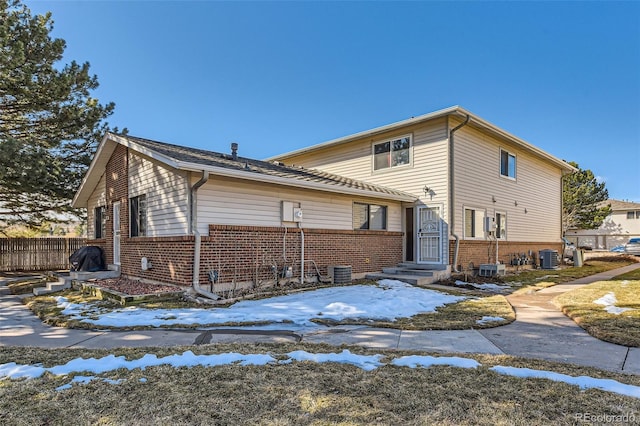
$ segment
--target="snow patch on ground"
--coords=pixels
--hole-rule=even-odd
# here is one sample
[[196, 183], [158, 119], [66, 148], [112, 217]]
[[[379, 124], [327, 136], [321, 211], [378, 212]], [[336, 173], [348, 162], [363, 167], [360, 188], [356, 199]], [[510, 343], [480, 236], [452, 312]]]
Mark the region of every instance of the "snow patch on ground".
[[640, 398], [640, 387], [621, 383], [615, 380], [609, 379], [600, 379], [587, 376], [580, 376], [576, 377], [554, 372], [543, 370], [536, 370], [527, 368], [496, 366], [490, 369], [500, 374], [523, 378], [541, 378], [561, 382], [580, 387], [582, 389], [588, 389], [593, 388], [636, 398]]
[[57, 306], [63, 309], [62, 313], [76, 320], [100, 326], [122, 327], [141, 326], [159, 327], [169, 325], [211, 325], [229, 323], [291, 323], [297, 326], [316, 326], [310, 319], [319, 318], [339, 321], [348, 318], [395, 320], [402, 317], [410, 317], [419, 313], [434, 312], [438, 307], [464, 300], [464, 296], [455, 296], [433, 290], [419, 288], [397, 280], [381, 280], [375, 285], [361, 285], [327, 288], [259, 300], [245, 300], [225, 308], [153, 309], [134, 307], [119, 308], [106, 312], [94, 305], [83, 303], [72, 303], [63, 297], [56, 297]]
[[501, 317], [491, 316], [483, 316], [480, 320], [476, 320], [476, 323], [479, 324], [485, 324], [491, 322], [501, 322], [505, 321], [505, 319]]
[[[311, 353], [304, 351], [294, 351], [287, 354], [287, 359], [279, 361], [268, 354], [250, 354], [228, 353], [205, 355], [195, 355], [190, 351], [158, 358], [155, 354], [147, 354], [136, 360], [127, 360], [122, 356], [109, 355], [99, 359], [91, 358], [76, 358], [63, 365], [45, 368], [40, 365], [23, 365], [12, 363], [0, 364], [0, 379], [32, 379], [40, 377], [46, 372], [60, 376], [72, 375], [76, 373], [91, 372], [98, 374], [112, 371], [122, 368], [131, 370], [163, 365], [169, 365], [175, 368], [200, 366], [211, 367], [231, 364], [248, 365], [289, 364], [295, 361], [320, 363], [331, 362], [353, 365], [366, 371], [370, 371], [389, 365], [397, 367], [420, 368], [428, 368], [435, 365], [445, 365], [461, 368], [475, 369], [482, 365], [472, 358], [411, 355], [396, 358], [387, 364], [380, 362], [384, 355], [355, 355], [348, 350], [344, 350], [340, 353]], [[600, 379], [587, 376], [576, 377], [544, 370], [538, 370], [497, 365], [489, 369], [499, 374], [523, 378], [540, 378], [562, 382], [584, 389], [592, 388], [636, 398], [640, 398], [640, 386], [629, 385], [610, 379]], [[77, 375], [68, 383], [57, 388], [58, 391], [69, 389], [75, 383], [84, 384], [94, 380], [100, 380], [113, 385], [119, 384], [123, 381], [91, 376]], [[147, 379], [141, 378], [140, 382], [145, 383]]]
[[592, 302], [595, 304], [603, 305], [605, 310], [610, 314], [619, 315], [624, 312], [629, 311], [635, 309], [629, 308], [619, 307], [615, 306], [617, 302], [617, 299], [614, 292], [609, 292], [600, 298]]

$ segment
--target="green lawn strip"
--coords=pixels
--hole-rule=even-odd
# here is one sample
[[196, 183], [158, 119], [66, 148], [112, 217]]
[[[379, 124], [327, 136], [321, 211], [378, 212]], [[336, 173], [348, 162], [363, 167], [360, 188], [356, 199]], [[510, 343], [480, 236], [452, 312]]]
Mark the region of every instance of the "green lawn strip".
[[640, 280], [640, 268], [639, 268], [632, 271], [614, 277], [615, 280]]
[[581, 267], [565, 267], [554, 270], [544, 270], [540, 269], [523, 271], [516, 274], [500, 277], [503, 283], [511, 285], [519, 293], [532, 291], [536, 291], [542, 288], [571, 281], [588, 276], [626, 266], [637, 262], [638, 259], [628, 256], [621, 256], [617, 257], [612, 257], [594, 258], [589, 260]]
[[[634, 347], [640, 347], [640, 297], [640, 280], [616, 280], [600, 281], [563, 294], [555, 298], [553, 302], [567, 315], [590, 334], [599, 339], [622, 345]], [[634, 309], [617, 315], [606, 311], [604, 305], [593, 302], [608, 294], [613, 293], [617, 301], [614, 306], [625, 308]]]
[[[432, 424], [456, 425], [575, 424], [578, 415], [588, 413], [613, 416], [640, 415], [640, 400], [598, 390], [581, 390], [575, 386], [543, 379], [524, 379], [500, 375], [488, 369], [495, 365], [513, 366], [552, 371], [569, 375], [611, 379], [636, 386], [640, 385], [640, 377], [607, 372], [591, 368], [507, 356], [465, 355], [483, 364], [478, 369], [464, 369], [447, 366], [413, 369], [388, 365], [368, 372], [350, 365], [331, 363], [294, 362], [287, 364], [256, 366], [229, 365], [214, 367], [177, 368], [162, 366], [131, 370], [121, 369], [98, 376], [123, 381], [117, 385], [95, 380], [87, 384], [74, 384], [70, 390], [56, 391], [56, 387], [69, 383], [72, 377], [47, 374], [35, 380], [0, 380], [0, 422], [4, 425], [33, 424], [78, 424], [80, 418], [82, 424], [264, 424], [293, 425], [329, 424], [361, 425]], [[122, 355], [131, 361], [151, 352], [159, 357], [190, 351], [198, 354], [236, 352], [245, 354], [268, 353], [278, 359], [285, 359], [288, 351], [303, 350], [317, 353], [340, 352], [343, 348], [306, 344], [277, 345], [259, 344], [212, 345], [166, 348], [120, 348], [111, 350], [7, 348], [0, 353], [0, 363], [15, 362], [22, 364], [42, 363], [45, 368], [63, 364], [78, 357], [97, 358], [110, 354]], [[404, 355], [446, 355], [418, 352], [369, 350], [351, 346], [351, 352], [365, 355], [382, 354], [384, 363]]]

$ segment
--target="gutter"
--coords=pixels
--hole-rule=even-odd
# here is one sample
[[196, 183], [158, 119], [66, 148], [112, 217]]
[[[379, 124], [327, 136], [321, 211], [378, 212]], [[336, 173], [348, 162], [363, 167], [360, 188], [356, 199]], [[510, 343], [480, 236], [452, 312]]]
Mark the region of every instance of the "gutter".
[[467, 113], [465, 121], [449, 131], [449, 218], [449, 226], [450, 234], [455, 240], [455, 248], [453, 261], [452, 263], [453, 271], [457, 273], [458, 271], [457, 266], [459, 250], [459, 237], [455, 232], [455, 197], [454, 184], [455, 180], [454, 163], [454, 133], [470, 122], [471, 118]]
[[190, 194], [190, 226], [191, 234], [194, 235], [194, 252], [193, 267], [192, 288], [199, 295], [215, 300], [220, 299], [217, 295], [205, 290], [200, 287], [199, 278], [200, 263], [201, 243], [201, 236], [198, 230], [197, 223], [197, 190], [209, 180], [209, 172], [205, 170], [202, 170], [202, 177], [192, 186]]

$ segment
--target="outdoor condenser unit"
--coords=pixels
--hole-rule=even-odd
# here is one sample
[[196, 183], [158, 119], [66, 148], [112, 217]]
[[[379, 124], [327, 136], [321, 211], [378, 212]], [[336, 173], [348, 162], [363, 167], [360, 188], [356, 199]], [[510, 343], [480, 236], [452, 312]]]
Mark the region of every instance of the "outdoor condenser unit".
[[558, 252], [555, 250], [546, 249], [539, 252], [540, 265], [541, 269], [555, 269], [558, 265]]
[[343, 284], [350, 283], [351, 279], [352, 267], [349, 265], [333, 265], [328, 267], [328, 274], [332, 279], [333, 284]]

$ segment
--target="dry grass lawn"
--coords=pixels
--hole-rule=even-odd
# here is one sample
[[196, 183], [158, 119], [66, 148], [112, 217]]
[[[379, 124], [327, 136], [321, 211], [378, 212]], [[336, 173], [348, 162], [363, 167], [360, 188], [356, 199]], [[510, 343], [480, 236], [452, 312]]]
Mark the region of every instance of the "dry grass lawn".
[[[616, 416], [631, 415], [640, 416], [640, 400], [598, 390], [582, 391], [574, 386], [542, 379], [523, 379], [500, 375], [487, 369], [496, 364], [550, 370], [574, 376], [584, 375], [601, 378], [611, 378], [629, 384], [640, 385], [640, 377], [617, 374], [588, 368], [501, 356], [475, 355], [483, 366], [477, 369], [463, 369], [445, 366], [411, 369], [404, 367], [385, 366], [369, 372], [344, 364], [296, 362], [285, 365], [175, 368], [164, 366], [132, 370], [121, 369], [101, 376], [124, 381], [117, 385], [96, 381], [81, 385], [75, 383], [70, 390], [56, 391], [56, 387], [69, 383], [71, 378], [46, 375], [35, 380], [0, 380], [0, 425], [54, 424], [59, 425], [146, 425], [150, 424], [235, 425], [371, 425], [414, 425], [433, 424], [456, 425], [482, 425], [577, 424], [576, 416], [581, 413]], [[250, 353], [271, 353], [275, 358], [292, 350], [304, 349], [313, 352], [337, 352], [336, 348], [303, 344], [299, 345], [229, 345], [170, 348], [106, 350], [7, 348], [0, 352], [0, 362], [41, 363], [46, 367], [61, 364], [77, 357], [101, 357], [111, 352], [135, 360], [148, 352], [162, 356], [191, 350], [198, 354], [231, 352]], [[350, 348], [351, 352], [365, 354], [383, 353], [390, 358], [409, 353], [370, 351], [359, 348]]]
[[[420, 314], [407, 318], [400, 318], [395, 321], [389, 321], [358, 319], [348, 319], [340, 322], [324, 320], [319, 317], [315, 322], [330, 325], [347, 324], [354, 324], [408, 330], [452, 330], [476, 328], [489, 328], [507, 324], [515, 320], [515, 312], [504, 296], [498, 296], [480, 297], [468, 300], [438, 308], [436, 312]], [[70, 319], [61, 313], [62, 309], [58, 307], [53, 296], [39, 296], [25, 299], [27, 306], [46, 324], [71, 328], [94, 329], [95, 325]], [[100, 305], [106, 310], [120, 308], [119, 304], [82, 293], [78, 291], [70, 290], [57, 294], [65, 297], [71, 302], [75, 303], [88, 302]], [[205, 308], [206, 306], [186, 302], [174, 301], [146, 303], [140, 307], [151, 308], [181, 308], [192, 307]], [[476, 322], [484, 317], [501, 317], [505, 321], [493, 321], [480, 324]], [[234, 326], [253, 325], [257, 323], [231, 323], [223, 325]], [[130, 329], [142, 329], [151, 327], [130, 327]], [[195, 324], [191, 326], [206, 326], [206, 324]], [[177, 328], [175, 324], [170, 328]], [[223, 309], [221, 306], [215, 309]]]
[[512, 275], [508, 275], [501, 278], [504, 283], [512, 285], [519, 293], [523, 292], [534, 291], [547, 287], [571, 281], [588, 276], [626, 266], [638, 262], [638, 259], [632, 256], [623, 256], [595, 258], [586, 261], [582, 267], [565, 267], [555, 270], [526, 270]]
[[[554, 302], [562, 311], [590, 334], [599, 339], [626, 346], [640, 347], [640, 280], [617, 280], [601, 281], [566, 293], [555, 298]], [[621, 308], [630, 308], [631, 310], [617, 314], [607, 312], [604, 305], [593, 302], [610, 293], [614, 294], [617, 301], [614, 305]]]

